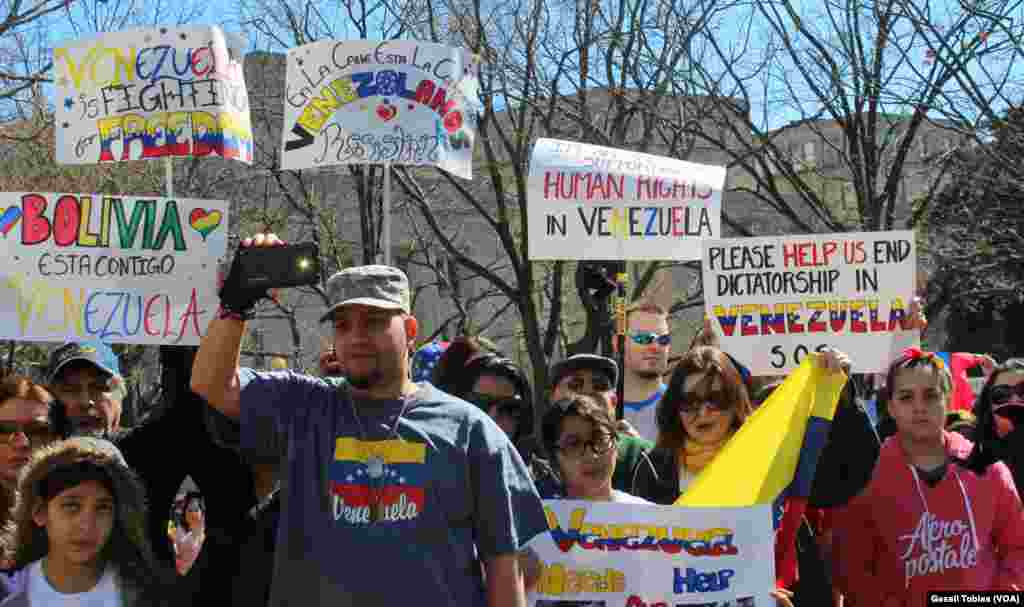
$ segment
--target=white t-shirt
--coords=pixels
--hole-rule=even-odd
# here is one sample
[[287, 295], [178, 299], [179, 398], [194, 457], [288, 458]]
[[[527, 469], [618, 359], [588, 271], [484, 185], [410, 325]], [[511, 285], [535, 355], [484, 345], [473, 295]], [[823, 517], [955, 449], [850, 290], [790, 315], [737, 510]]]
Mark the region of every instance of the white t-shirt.
[[638, 402], [624, 401], [624, 417], [639, 433], [645, 440], [656, 441], [658, 434], [656, 419], [656, 413], [657, 403], [667, 389], [666, 385], [662, 384], [657, 391], [650, 395], [646, 400]]
[[611, 502], [621, 503], [654, 505], [653, 503], [640, 497], [628, 493], [612, 489]]
[[116, 582], [113, 568], [109, 567], [94, 588], [86, 592], [71, 594], [64, 594], [59, 592], [52, 587], [46, 578], [42, 568], [42, 559], [29, 565], [29, 576], [27, 590], [28, 603], [34, 607], [122, 607], [121, 593]]

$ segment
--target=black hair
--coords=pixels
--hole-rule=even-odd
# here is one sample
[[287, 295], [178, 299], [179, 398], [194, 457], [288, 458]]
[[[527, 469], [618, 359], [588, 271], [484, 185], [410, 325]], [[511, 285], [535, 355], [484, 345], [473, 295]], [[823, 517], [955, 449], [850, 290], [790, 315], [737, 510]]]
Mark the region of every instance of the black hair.
[[992, 390], [1000, 375], [1006, 373], [1024, 373], [1024, 358], [1012, 358], [995, 367], [989, 376], [975, 402], [974, 413], [977, 420], [974, 447], [964, 463], [965, 467], [979, 474], [983, 474], [988, 467], [998, 461], [1011, 459], [1014, 455], [1012, 441], [998, 437], [992, 405]]

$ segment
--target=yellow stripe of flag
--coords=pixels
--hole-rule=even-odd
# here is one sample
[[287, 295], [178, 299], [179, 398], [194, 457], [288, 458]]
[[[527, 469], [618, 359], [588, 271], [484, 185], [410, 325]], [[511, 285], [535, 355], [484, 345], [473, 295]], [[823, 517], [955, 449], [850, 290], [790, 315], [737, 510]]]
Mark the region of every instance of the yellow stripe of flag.
[[809, 418], [813, 416], [831, 421], [847, 378], [845, 374], [825, 371], [812, 362], [813, 355], [807, 358], [742, 426], [678, 499], [676, 505], [694, 507], [743, 507], [759, 504], [771, 504], [794, 479]]
[[408, 442], [396, 439], [379, 441], [363, 441], [350, 437], [336, 438], [336, 445], [334, 459], [338, 461], [352, 461], [365, 463], [369, 455], [378, 455], [384, 458], [387, 463], [395, 464], [418, 463], [425, 463], [426, 445], [422, 443]]

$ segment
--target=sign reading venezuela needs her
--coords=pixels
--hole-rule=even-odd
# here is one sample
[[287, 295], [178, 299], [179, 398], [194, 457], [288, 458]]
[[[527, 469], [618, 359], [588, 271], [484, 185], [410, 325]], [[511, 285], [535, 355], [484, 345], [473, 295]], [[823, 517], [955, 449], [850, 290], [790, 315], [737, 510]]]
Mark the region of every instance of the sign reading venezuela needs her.
[[281, 168], [294, 170], [341, 164], [386, 163], [437, 166], [464, 179], [472, 179], [472, 150], [477, 128], [479, 59], [467, 50], [413, 41], [321, 41], [289, 50], [287, 59]]
[[719, 607], [775, 607], [775, 600], [769, 596], [774, 586], [774, 541], [770, 505], [741, 508], [688, 508], [564, 500], [545, 500], [550, 533], [539, 536], [528, 545], [541, 564], [541, 580], [529, 603], [534, 607], [562, 606], [641, 607], [710, 606]]
[[56, 118], [56, 158], [60, 164], [89, 164], [169, 157], [214, 155], [252, 163], [253, 141], [247, 93], [243, 76], [242, 53], [246, 43], [238, 37], [226, 35], [218, 27], [190, 26], [130, 30], [74, 41], [53, 50]]
[[105, 342], [196, 345], [217, 308], [217, 269], [226, 252], [228, 219], [226, 202], [221, 201], [90, 194], [4, 193], [0, 195], [0, 338], [30, 341], [50, 341], [96, 339]]

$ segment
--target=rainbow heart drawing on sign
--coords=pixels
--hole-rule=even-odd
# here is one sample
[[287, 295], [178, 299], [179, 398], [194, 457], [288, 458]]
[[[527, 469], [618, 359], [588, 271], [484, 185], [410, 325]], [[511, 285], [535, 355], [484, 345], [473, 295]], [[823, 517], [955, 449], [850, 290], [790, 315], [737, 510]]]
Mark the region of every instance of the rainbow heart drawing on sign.
[[210, 211], [200, 208], [195, 208], [190, 213], [189, 218], [191, 227], [199, 233], [205, 242], [208, 235], [217, 229], [221, 222], [222, 216], [221, 212], [216, 210]]
[[2, 232], [5, 238], [13, 227], [18, 223], [22, 216], [22, 211], [20, 207], [12, 206], [6, 209], [0, 217], [0, 232]]

